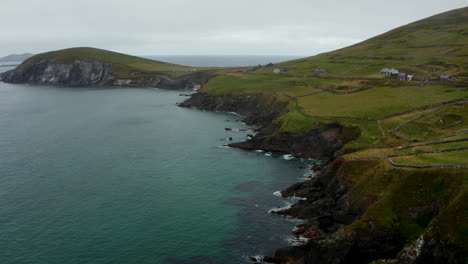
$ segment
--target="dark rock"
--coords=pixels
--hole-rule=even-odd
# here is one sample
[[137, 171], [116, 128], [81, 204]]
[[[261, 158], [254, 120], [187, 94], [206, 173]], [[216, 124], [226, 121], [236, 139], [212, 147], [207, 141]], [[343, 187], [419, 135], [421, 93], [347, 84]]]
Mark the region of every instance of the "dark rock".
[[[310, 168], [317, 172], [316, 176], [307, 181], [295, 184], [282, 192], [283, 197], [302, 197], [307, 199], [300, 200], [289, 208], [276, 211], [276, 213], [307, 220], [307, 225], [298, 228], [295, 233], [311, 239], [306, 245], [283, 248], [277, 250], [274, 257], [265, 257], [264, 262], [277, 263], [367, 263], [375, 259], [392, 257], [402, 245], [398, 244], [398, 239], [386, 233], [382, 233], [377, 230], [369, 230], [366, 234], [359, 236], [353, 233], [339, 237], [333, 237], [338, 229], [359, 219], [365, 209], [356, 204], [350, 202], [347, 194], [351, 188], [351, 183], [344, 181], [339, 172], [346, 161], [341, 158], [324, 167], [320, 165], [314, 165]], [[180, 105], [186, 107], [192, 107], [212, 111], [235, 112], [245, 116], [246, 123], [252, 125], [260, 125], [255, 136], [248, 134], [248, 141], [230, 144], [228, 146], [252, 150], [274, 151], [291, 153], [295, 156], [319, 159], [328, 161], [333, 159], [335, 152], [341, 148], [343, 144], [339, 138], [344, 128], [339, 124], [330, 124], [326, 127], [314, 129], [301, 134], [277, 133], [277, 129], [271, 122], [282, 115], [287, 107], [280, 102], [275, 106], [269, 106], [263, 109], [260, 98], [256, 96], [246, 96], [214, 95], [197, 93]]]
[[197, 85], [206, 83], [213, 75], [208, 71], [192, 72], [177, 78], [172, 78], [163, 74], [154, 73], [145, 77], [137, 77], [121, 78], [111, 72], [113, 64], [109, 62], [97, 61], [92, 61], [76, 59], [68, 63], [61, 63], [56, 61], [55, 57], [50, 56], [34, 61], [27, 61], [16, 68], [6, 72], [1, 75], [4, 82], [11, 83], [19, 83], [40, 84], [53, 85], [76, 86], [117, 86], [140, 87], [153, 87], [171, 89], [183, 89], [192, 88]]
[[322, 166], [318, 164], [314, 164], [311, 166], [311, 170], [316, 171], [320, 171], [322, 168]]
[[288, 102], [276, 102], [275, 107], [271, 106], [271, 107], [262, 106], [260, 96], [253, 95], [243, 96], [219, 95], [213, 95], [206, 93], [198, 93], [192, 95], [189, 99], [180, 104], [181, 107], [187, 107], [210, 111], [221, 112], [234, 112], [244, 116], [245, 123], [249, 125], [265, 125], [270, 124], [270, 122], [279, 117], [283, 111], [287, 106]]
[[264, 262], [273, 263], [279, 263], [279, 261], [274, 257], [268, 256], [264, 256], [263, 259]]
[[302, 157], [326, 160], [330, 160], [335, 152], [340, 149], [343, 145], [339, 138], [339, 136], [342, 130], [342, 126], [337, 124], [332, 124], [323, 129], [314, 129], [306, 133], [300, 134], [293, 134], [289, 133], [275, 134], [271, 135], [270, 128], [262, 129], [255, 136], [244, 142], [230, 144], [229, 146], [243, 149], [254, 150], [260, 149], [262, 150], [274, 152], [288, 152], [297, 157]]
[[303, 227], [300, 227], [296, 229], [295, 228], [292, 232], [293, 234], [298, 235], [302, 234], [306, 231], [306, 227], [305, 226], [301, 226]]

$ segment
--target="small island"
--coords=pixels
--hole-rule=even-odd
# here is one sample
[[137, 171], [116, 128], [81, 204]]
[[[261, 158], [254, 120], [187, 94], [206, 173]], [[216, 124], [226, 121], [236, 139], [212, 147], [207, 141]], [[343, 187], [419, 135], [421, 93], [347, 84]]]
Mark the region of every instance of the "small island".
[[25, 60], [30, 58], [31, 57], [35, 55], [31, 53], [24, 53], [22, 54], [13, 54], [0, 58], [0, 62], [21, 62]]

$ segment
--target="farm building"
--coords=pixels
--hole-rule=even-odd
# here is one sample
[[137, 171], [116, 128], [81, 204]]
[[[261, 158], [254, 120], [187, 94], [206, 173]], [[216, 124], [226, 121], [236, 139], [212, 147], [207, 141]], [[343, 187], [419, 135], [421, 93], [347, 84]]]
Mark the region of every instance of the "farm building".
[[401, 73], [398, 73], [397, 79], [401, 81], [405, 81], [407, 76], [407, 74], [403, 72], [399, 72]]
[[324, 69], [317, 69], [313, 71], [315, 72], [313, 73], [321, 74], [326, 73], [328, 72]]
[[454, 80], [449, 77], [451, 76], [445, 75], [441, 75], [440, 77], [440, 81], [445, 82], [450, 82]]
[[397, 69], [393, 68], [385, 68], [380, 71], [380, 75], [386, 76], [390, 76], [399, 74], [399, 71]]

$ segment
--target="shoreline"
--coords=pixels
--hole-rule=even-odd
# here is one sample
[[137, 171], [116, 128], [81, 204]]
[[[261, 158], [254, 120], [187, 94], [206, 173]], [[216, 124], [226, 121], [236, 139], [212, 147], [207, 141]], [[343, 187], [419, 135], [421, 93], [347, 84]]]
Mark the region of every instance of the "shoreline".
[[[295, 225], [291, 232], [292, 237], [294, 241], [290, 241], [291, 245], [284, 248], [280, 248], [276, 250], [275, 256], [250, 257], [251, 263], [291, 263], [305, 254], [304, 247], [313, 239], [316, 232], [308, 222], [311, 217], [305, 217], [293, 211], [301, 207], [301, 203], [306, 203], [308, 199], [303, 192], [296, 193], [287, 191], [296, 186], [306, 185], [311, 182], [320, 178], [320, 173], [322, 169], [327, 167], [333, 158], [334, 152], [339, 149], [335, 146], [333, 147], [337, 149], [332, 151], [327, 151], [328, 159], [318, 159], [324, 161], [323, 163], [310, 165], [308, 175], [304, 175], [304, 180], [296, 183], [291, 186], [285, 186], [283, 190], [275, 192], [273, 195], [281, 197], [284, 199], [291, 199], [290, 203], [287, 207], [271, 209], [267, 212], [290, 217], [301, 221], [301, 223]], [[204, 96], [204, 93], [193, 93], [192, 96], [183, 102], [176, 105], [180, 107], [192, 108], [204, 111], [216, 112], [233, 114], [242, 118], [242, 122], [254, 127], [255, 134], [250, 138], [243, 142], [227, 144], [227, 146], [246, 150], [280, 153], [297, 158], [303, 158], [316, 159], [325, 155], [318, 155], [315, 153], [311, 153], [313, 157], [309, 154], [299, 152], [286, 146], [280, 146], [272, 147], [265, 143], [247, 145], [246, 142], [265, 137], [265, 127], [280, 113], [259, 113], [262, 111], [255, 106], [256, 100], [250, 100], [247, 103], [240, 98], [240, 104], [231, 101], [232, 98], [225, 97], [224, 99], [228, 101], [227, 106], [223, 106], [222, 100], [215, 99], [216, 103], [214, 105], [209, 102], [196, 100], [193, 104], [193, 98]], [[294, 141], [296, 138], [291, 138], [286, 141]], [[232, 110], [240, 106], [239, 111]], [[307, 134], [300, 137], [307, 137], [311, 135]], [[259, 119], [257, 115], [264, 117]], [[334, 127], [335, 131], [338, 128]]]
[[[412, 179], [422, 179], [428, 176], [439, 177], [442, 171], [435, 169], [426, 172], [404, 168], [387, 168], [388, 164], [381, 160], [355, 160], [340, 156], [339, 151], [345, 143], [340, 140], [341, 133], [345, 133], [345, 127], [336, 123], [300, 134], [278, 133], [273, 121], [286, 112], [283, 102], [270, 98], [265, 98], [260, 95], [215, 95], [204, 93], [196, 93], [177, 106], [217, 112], [235, 112], [244, 117], [245, 123], [258, 126], [256, 135], [246, 141], [229, 144], [229, 146], [248, 150], [261, 150], [271, 152], [283, 152], [296, 157], [326, 160], [319, 166], [314, 166], [314, 176], [285, 188], [281, 193], [282, 197], [302, 197], [289, 208], [274, 211], [278, 214], [301, 219], [304, 223], [297, 225], [291, 233], [306, 244], [279, 248], [273, 256], [265, 256], [261, 259], [251, 258], [252, 263], [302, 264], [311, 263], [363, 263], [408, 264], [425, 263], [435, 258], [445, 261], [450, 258], [455, 258], [459, 248], [455, 245], [447, 245], [434, 239], [438, 235], [432, 226], [426, 225], [426, 229], [422, 230], [414, 240], [407, 241], [398, 233], [394, 233], [395, 228], [386, 226], [369, 217], [368, 213], [377, 202], [371, 197], [356, 193], [354, 189], [356, 185], [353, 179], [366, 178], [364, 185], [373, 188], [386, 188], [379, 182], [375, 169], [379, 168], [385, 179], [392, 179], [392, 173], [397, 175], [408, 182], [408, 186], [414, 186]], [[405, 209], [409, 210], [425, 210], [431, 213], [431, 219], [437, 220], [440, 205], [434, 205]], [[454, 168], [452, 173], [455, 175], [464, 173]], [[441, 256], [434, 255], [438, 252], [448, 252], [452, 252]], [[443, 174], [450, 173], [444, 170]], [[384, 218], [389, 216], [385, 213]]]

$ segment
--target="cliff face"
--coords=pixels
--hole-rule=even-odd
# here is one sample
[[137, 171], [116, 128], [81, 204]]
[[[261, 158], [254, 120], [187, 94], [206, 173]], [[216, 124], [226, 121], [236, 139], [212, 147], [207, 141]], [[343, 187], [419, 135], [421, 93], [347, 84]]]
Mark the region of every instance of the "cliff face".
[[173, 78], [160, 74], [152, 74], [148, 77], [120, 78], [111, 72], [113, 64], [109, 62], [80, 60], [76, 59], [70, 63], [57, 63], [53, 57], [47, 57], [26, 65], [21, 65], [17, 68], [6, 72], [0, 75], [0, 80], [10, 83], [22, 83], [52, 85], [81, 86], [121, 86], [152, 87], [174, 89], [192, 88], [198, 84], [202, 84], [210, 78], [200, 73], [189, 74], [178, 78]]
[[6, 72], [1, 75], [4, 82], [17, 83], [45, 84], [58, 85], [89, 85], [112, 84], [116, 79], [110, 72], [111, 63], [95, 62], [91, 62], [76, 60], [71, 64], [60, 64], [54, 63], [52, 58], [47, 58], [27, 67], [20, 67]]
[[[299, 218], [305, 221], [293, 230], [294, 235], [306, 243], [302, 245], [278, 249], [273, 257], [265, 257], [263, 262], [287, 264], [323, 263], [334, 264], [396, 263], [402, 264], [439, 263], [462, 263], [466, 255], [464, 237], [453, 230], [460, 230], [463, 223], [463, 218], [458, 217], [459, 212], [466, 209], [466, 191], [460, 192], [460, 186], [466, 177], [466, 172], [461, 169], [427, 169], [420, 170], [395, 168], [385, 160], [373, 159], [354, 159], [347, 155], [343, 155], [321, 168], [317, 166], [313, 167], [314, 173], [309, 180], [295, 184], [282, 192], [283, 197], [301, 197], [298, 202], [287, 209], [281, 209], [273, 213]], [[341, 140], [347, 128], [339, 124], [332, 124], [319, 128], [315, 128], [300, 134], [280, 133], [274, 121], [288, 112], [288, 103], [275, 98], [262, 95], [216, 95], [204, 93], [198, 93], [179, 105], [211, 111], [235, 112], [243, 115], [248, 124], [261, 126], [256, 130], [256, 135], [244, 142], [230, 144], [230, 146], [246, 149], [289, 152], [297, 156], [327, 160], [333, 160], [336, 152], [346, 143]]]
[[178, 106], [185, 107], [194, 108], [202, 110], [218, 112], [234, 112], [245, 117], [245, 122], [250, 125], [266, 125], [270, 123], [275, 119], [279, 117], [286, 107], [288, 103], [279, 101], [272, 102], [268, 107], [262, 106], [262, 98], [257, 95], [238, 96], [224, 95], [214, 95], [206, 93], [195, 93], [188, 99], [180, 104]]
[[276, 133], [276, 128], [270, 123], [287, 111], [288, 103], [274, 98], [266, 98], [259, 95], [245, 95], [241, 96], [225, 95], [215, 95], [204, 93], [198, 93], [179, 105], [183, 107], [190, 107], [209, 111], [234, 112], [244, 116], [244, 120], [247, 124], [261, 126], [256, 130], [257, 134], [250, 139], [244, 142], [230, 144], [229, 146], [238, 148], [255, 150], [259, 149], [267, 151], [282, 152], [286, 152], [294, 154], [295, 156], [325, 160], [332, 159], [335, 152], [341, 148], [343, 144], [340, 139], [340, 135], [343, 127], [337, 123], [321, 129], [313, 129], [302, 134]]
[[[276, 211], [276, 213], [287, 215], [306, 220], [292, 232], [309, 240], [307, 244], [297, 247], [288, 247], [277, 250], [275, 257], [270, 258], [276, 263], [285, 263], [304, 264], [309, 263], [346, 264], [350, 263], [363, 264], [369, 263], [378, 264], [463, 263], [466, 258], [466, 243], [461, 243], [465, 238], [456, 231], [463, 222], [462, 218], [458, 216], [461, 210], [465, 210], [466, 191], [460, 193], [454, 192], [456, 186], [460, 186], [461, 177], [467, 177], [461, 169], [454, 169], [448, 172], [439, 169], [421, 170], [397, 170], [378, 160], [352, 160], [341, 157], [320, 170], [310, 180], [293, 185], [282, 192], [285, 197], [304, 197], [290, 208]], [[423, 181], [429, 177], [438, 178], [439, 183]], [[392, 188], [401, 184], [405, 186], [405, 190]], [[394, 215], [385, 214], [385, 210], [391, 211]], [[361, 179], [362, 183], [357, 183], [356, 179]], [[434, 186], [438, 186], [438, 190], [434, 191]], [[435, 191], [438, 195], [429, 195]]]

